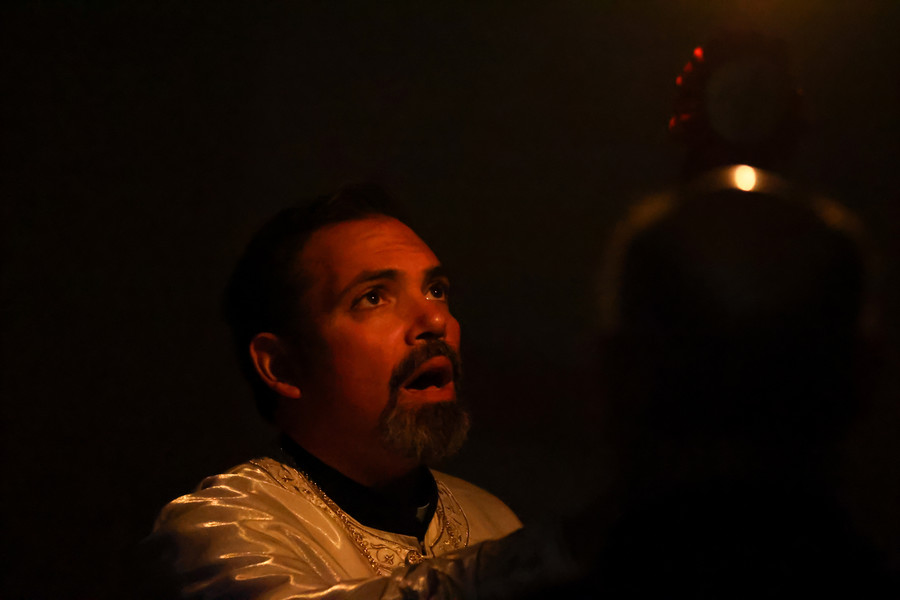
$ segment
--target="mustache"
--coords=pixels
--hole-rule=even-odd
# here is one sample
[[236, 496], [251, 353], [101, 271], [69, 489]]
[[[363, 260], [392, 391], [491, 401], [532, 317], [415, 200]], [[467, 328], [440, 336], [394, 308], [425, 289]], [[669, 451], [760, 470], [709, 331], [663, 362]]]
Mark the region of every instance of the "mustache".
[[461, 375], [461, 361], [459, 353], [452, 347], [442, 340], [430, 340], [424, 344], [413, 348], [409, 353], [393, 370], [389, 383], [391, 392], [397, 392], [404, 381], [411, 377], [426, 361], [438, 356], [446, 356], [452, 364], [454, 385], [458, 385]]

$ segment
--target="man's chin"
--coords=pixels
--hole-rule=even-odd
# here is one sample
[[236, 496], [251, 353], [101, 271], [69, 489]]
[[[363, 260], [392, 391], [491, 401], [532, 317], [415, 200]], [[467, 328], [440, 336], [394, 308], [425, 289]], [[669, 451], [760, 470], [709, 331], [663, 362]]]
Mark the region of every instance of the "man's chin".
[[422, 464], [430, 465], [435, 464], [455, 454], [465, 442], [470, 425], [470, 417], [464, 407], [456, 400], [454, 395], [448, 399], [408, 405], [401, 398], [382, 416], [379, 428], [382, 440], [386, 447]]

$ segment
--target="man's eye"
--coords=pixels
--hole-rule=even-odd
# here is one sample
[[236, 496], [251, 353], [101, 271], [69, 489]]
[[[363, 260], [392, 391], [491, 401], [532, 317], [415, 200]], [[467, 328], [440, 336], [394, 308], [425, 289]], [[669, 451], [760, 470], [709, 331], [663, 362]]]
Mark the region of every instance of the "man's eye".
[[377, 306], [384, 302], [383, 292], [378, 289], [374, 289], [367, 292], [361, 296], [354, 302], [354, 306], [370, 307]]
[[430, 285], [428, 289], [429, 296], [435, 299], [442, 300], [446, 300], [449, 292], [449, 287], [446, 283], [437, 282]]

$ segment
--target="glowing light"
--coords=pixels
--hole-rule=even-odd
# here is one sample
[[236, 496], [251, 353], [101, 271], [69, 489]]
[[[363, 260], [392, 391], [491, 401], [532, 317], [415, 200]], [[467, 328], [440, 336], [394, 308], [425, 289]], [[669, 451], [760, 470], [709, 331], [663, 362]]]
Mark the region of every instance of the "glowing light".
[[739, 165], [733, 169], [732, 176], [734, 184], [736, 187], [744, 191], [749, 191], [753, 190], [757, 182], [757, 177], [755, 169], [747, 165]]
[[683, 82], [683, 78], [680, 74], [676, 79], [676, 84], [677, 86], [681, 86]]
[[684, 74], [685, 73], [691, 73], [693, 70], [693, 63], [689, 61], [690, 62], [687, 62], [683, 69]]
[[675, 118], [674, 116], [670, 118], [668, 125], [669, 129], [673, 129], [676, 125], [677, 123], [676, 116]]
[[693, 54], [696, 59], [700, 62], [704, 61], [704, 56], [702, 47], [698, 46], [693, 50]]

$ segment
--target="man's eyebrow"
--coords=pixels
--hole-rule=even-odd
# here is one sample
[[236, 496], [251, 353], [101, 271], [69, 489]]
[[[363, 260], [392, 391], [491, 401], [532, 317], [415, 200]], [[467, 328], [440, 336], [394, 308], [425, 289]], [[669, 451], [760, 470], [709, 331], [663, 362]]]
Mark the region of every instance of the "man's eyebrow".
[[425, 273], [425, 281], [431, 281], [437, 279], [444, 279], [449, 280], [449, 275], [448, 271], [445, 267], [441, 265], [437, 265], [429, 269]]
[[397, 280], [399, 276], [399, 271], [395, 269], [383, 269], [381, 270], [365, 270], [361, 272], [346, 286], [339, 292], [339, 297], [342, 297], [348, 293], [354, 288], [364, 283], [380, 280]]

